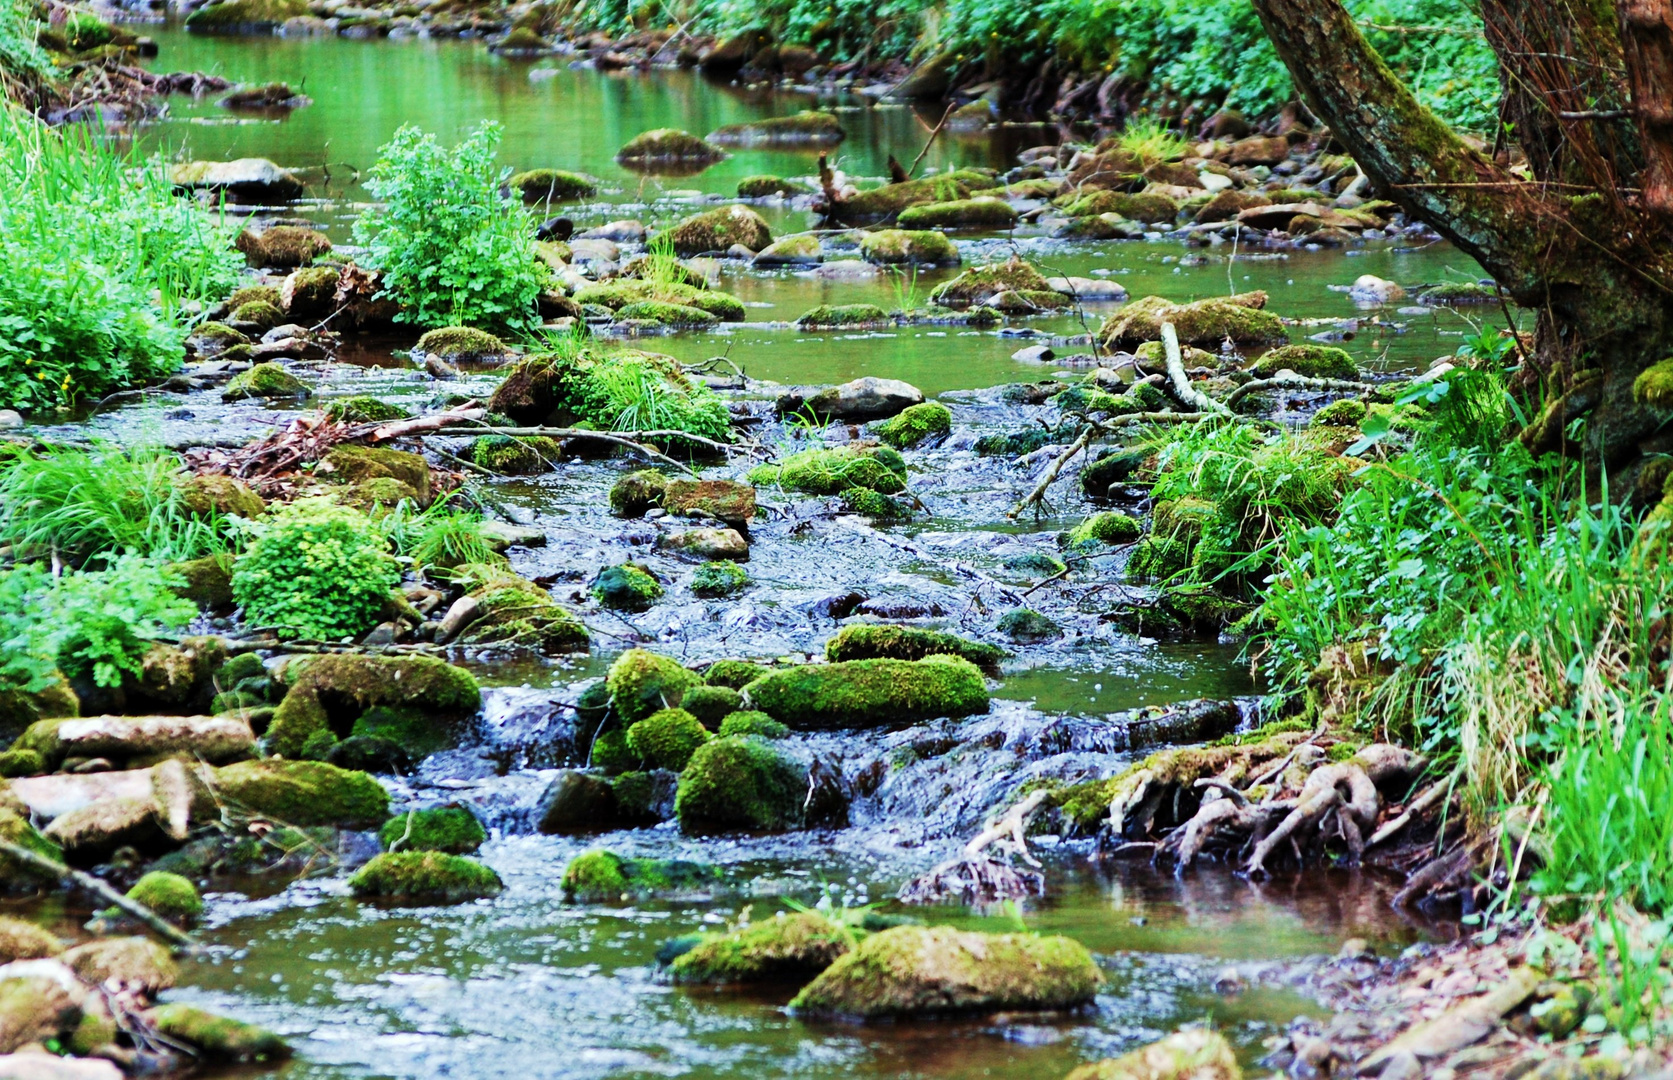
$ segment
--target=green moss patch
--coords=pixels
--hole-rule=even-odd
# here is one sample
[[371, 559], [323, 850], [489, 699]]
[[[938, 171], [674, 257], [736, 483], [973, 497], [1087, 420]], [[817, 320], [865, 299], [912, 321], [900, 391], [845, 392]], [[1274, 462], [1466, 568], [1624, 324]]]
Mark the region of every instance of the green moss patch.
[[[712, 737], [695, 716], [681, 708], [664, 708], [626, 728], [628, 748], [652, 768], [666, 769], [677, 772], [683, 770], [695, 751]], [[703, 688], [694, 688], [690, 693], [696, 693]]]
[[189, 880], [176, 874], [160, 871], [154, 871], [144, 874], [127, 893], [127, 898], [148, 908], [163, 918], [178, 925], [188, 924], [196, 920], [203, 912], [203, 903], [194, 884]]
[[975, 198], [964, 200], [920, 204], [902, 210], [896, 217], [901, 229], [912, 230], [960, 228], [1009, 229], [1015, 225], [1018, 213], [1005, 201], [995, 198]]
[[798, 667], [776, 671], [745, 687], [746, 703], [799, 730], [901, 724], [940, 717], [956, 717], [987, 711], [989, 694], [979, 667], [957, 656], [933, 655], [919, 661], [874, 659]]
[[786, 489], [816, 495], [832, 495], [856, 487], [868, 489], [884, 495], [897, 494], [906, 488], [905, 464], [893, 449], [846, 443], [835, 448], [815, 448], [794, 453], [781, 464], [757, 466], [748, 473], [750, 482], [757, 485], [776, 485]]
[[833, 663], [872, 659], [920, 660], [933, 655], [957, 656], [991, 672], [996, 672], [1002, 659], [1010, 654], [999, 647], [969, 640], [950, 633], [895, 625], [856, 624], [845, 627], [825, 643], [826, 658]]
[[673, 660], [639, 649], [631, 649], [618, 656], [610, 668], [606, 682], [615, 711], [624, 725], [630, 725], [658, 711], [679, 707], [686, 691], [700, 684], [702, 680]]
[[1309, 343], [1283, 345], [1262, 355], [1249, 370], [1259, 378], [1269, 378], [1288, 368], [1302, 377], [1350, 380], [1357, 379], [1359, 374], [1357, 365], [1350, 354], [1338, 347]]
[[796, 327], [804, 330], [887, 326], [892, 322], [887, 314], [877, 305], [857, 303], [842, 305], [821, 305], [807, 311], [796, 320]]
[[519, 192], [524, 200], [532, 202], [541, 201], [553, 202], [589, 198], [597, 194], [598, 182], [592, 177], [584, 174], [555, 169], [533, 169], [514, 174], [509, 179], [508, 183], [511, 188]]
[[469, 672], [432, 657], [319, 656], [295, 658], [284, 667], [284, 678], [289, 686], [268, 730], [267, 741], [270, 751], [289, 757], [299, 757], [304, 742], [315, 732], [329, 730], [341, 738], [353, 733], [356, 722], [373, 708], [413, 710], [427, 725], [449, 731], [480, 709], [481, 693], [475, 679]]
[[561, 885], [567, 899], [583, 903], [616, 902], [701, 891], [712, 887], [722, 878], [719, 870], [710, 865], [687, 861], [624, 857], [606, 850], [596, 850], [574, 857], [565, 869]]
[[293, 826], [335, 825], [347, 828], [372, 828], [381, 826], [388, 816], [388, 793], [371, 775], [345, 770], [321, 762], [266, 759], [238, 763], [215, 770], [213, 786], [217, 795], [252, 813]]
[[938, 402], [924, 402], [909, 407], [893, 418], [874, 425], [871, 430], [883, 442], [898, 449], [909, 449], [934, 436], [945, 435], [950, 431], [952, 419], [950, 409]]
[[606, 568], [600, 572], [592, 587], [592, 594], [602, 605], [619, 610], [638, 612], [647, 610], [665, 593], [662, 585], [644, 567], [631, 563]]
[[436, 851], [458, 855], [474, 853], [488, 837], [478, 818], [466, 807], [457, 803], [441, 807], [409, 811], [392, 817], [379, 831], [379, 842], [386, 851]]
[[709, 740], [695, 752], [680, 778], [675, 805], [682, 830], [692, 833], [731, 829], [771, 832], [800, 826], [807, 792], [807, 768], [770, 740], [751, 735], [735, 735]]
[[504, 888], [499, 876], [490, 868], [472, 859], [433, 851], [395, 851], [377, 855], [348, 881], [354, 896], [415, 904], [452, 904], [495, 896]]
[[817, 974], [850, 950], [855, 933], [815, 911], [789, 914], [783, 913], [727, 933], [707, 933], [670, 964], [670, 975], [677, 984], [736, 984], [803, 979]]
[[163, 1035], [193, 1047], [207, 1060], [234, 1063], [258, 1063], [282, 1060], [290, 1057], [291, 1049], [280, 1036], [264, 1028], [219, 1015], [182, 1003], [169, 1003], [157, 1007], [148, 1014], [149, 1020]]

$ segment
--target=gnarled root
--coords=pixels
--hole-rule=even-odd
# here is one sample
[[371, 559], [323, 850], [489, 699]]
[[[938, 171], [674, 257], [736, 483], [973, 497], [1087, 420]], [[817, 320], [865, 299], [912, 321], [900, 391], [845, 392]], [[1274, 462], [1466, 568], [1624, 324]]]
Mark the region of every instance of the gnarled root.
[[1025, 836], [1028, 823], [1048, 796], [1044, 788], [1035, 791], [994, 820], [967, 843], [960, 856], [944, 862], [902, 887], [897, 897], [904, 903], [924, 904], [957, 901], [973, 906], [987, 906], [1009, 899], [1020, 899], [1032, 894], [1044, 895], [1044, 874], [1036, 869], [1018, 869], [1008, 859], [995, 859], [986, 852], [991, 846], [1021, 859], [1032, 868], [1042, 865], [1027, 851]]
[[1247, 874], [1256, 875], [1266, 874], [1265, 861], [1280, 844], [1317, 825], [1334, 826], [1348, 845], [1350, 863], [1356, 863], [1363, 850], [1362, 835], [1374, 824], [1381, 807], [1381, 799], [1371, 779], [1359, 765], [1350, 762], [1319, 767], [1309, 775], [1295, 807], [1274, 830], [1257, 844], [1245, 868]]

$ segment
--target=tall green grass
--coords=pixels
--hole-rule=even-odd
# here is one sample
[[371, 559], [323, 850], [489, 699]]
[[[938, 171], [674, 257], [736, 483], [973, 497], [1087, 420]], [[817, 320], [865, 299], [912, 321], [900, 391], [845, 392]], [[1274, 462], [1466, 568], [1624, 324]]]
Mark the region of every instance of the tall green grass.
[[48, 129], [14, 106], [0, 107], [0, 267], [0, 406], [33, 412], [102, 396], [111, 390], [165, 375], [179, 367], [187, 321], [183, 301], [221, 298], [235, 286], [242, 260], [230, 246], [230, 227], [174, 195], [160, 162], [115, 150], [98, 134], [86, 128]]

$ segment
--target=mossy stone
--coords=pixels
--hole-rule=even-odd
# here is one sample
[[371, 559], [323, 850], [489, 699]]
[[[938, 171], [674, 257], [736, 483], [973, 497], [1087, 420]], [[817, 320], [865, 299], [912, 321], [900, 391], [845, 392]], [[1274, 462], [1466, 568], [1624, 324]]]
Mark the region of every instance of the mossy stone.
[[501, 879], [492, 869], [472, 859], [436, 851], [393, 851], [377, 855], [349, 879], [349, 888], [356, 897], [382, 899], [417, 905], [459, 903], [496, 896], [504, 889]]
[[757, 711], [739, 711], [722, 718], [718, 731], [719, 737], [738, 736], [757, 736], [769, 739], [787, 738], [791, 730], [765, 713]]
[[632, 612], [647, 611], [664, 593], [663, 587], [645, 568], [631, 562], [619, 565], [606, 568], [600, 572], [591, 589], [596, 599], [606, 607]]
[[951, 412], [946, 406], [938, 402], [925, 402], [909, 407], [893, 418], [873, 426], [872, 431], [880, 440], [889, 445], [902, 450], [912, 448], [930, 437], [947, 434], [951, 429]]
[[979, 668], [961, 657], [936, 654], [917, 661], [873, 659], [804, 666], [775, 671], [744, 688], [747, 707], [763, 711], [798, 731], [899, 724], [942, 717], [956, 717], [986, 712], [989, 704], [987, 685]]
[[617, 480], [609, 492], [609, 501], [612, 512], [621, 517], [638, 517], [654, 506], [659, 505], [669, 483], [669, 478], [659, 470], [645, 469], [632, 472]]
[[898, 224], [904, 230], [922, 230], [946, 228], [972, 228], [1009, 229], [1015, 225], [1018, 213], [1007, 202], [996, 198], [975, 198], [964, 200], [920, 204], [902, 210], [897, 217]]
[[305, 398], [311, 394], [311, 389], [304, 381], [289, 373], [279, 363], [268, 362], [257, 364], [236, 375], [227, 383], [222, 392], [222, 399], [229, 402], [254, 398], [266, 399]]
[[741, 245], [753, 252], [763, 250], [771, 244], [772, 236], [766, 221], [751, 208], [740, 205], [733, 205], [693, 215], [683, 220], [669, 230], [666, 234], [675, 254], [683, 258], [713, 252], [725, 252], [735, 245]]
[[656, 323], [667, 326], [685, 328], [709, 327], [720, 321], [718, 317], [697, 307], [656, 301], [641, 301], [625, 305], [616, 311], [617, 319], [626, 322]]
[[[22, 814], [7, 806], [0, 806], [0, 838], [58, 863], [63, 863], [63, 852], [58, 846], [39, 832]], [[0, 888], [8, 886], [22, 886], [33, 887], [37, 882], [55, 880], [54, 876], [31, 865], [20, 862], [4, 853], [0, 853]]]
[[295, 268], [309, 266], [315, 258], [332, 251], [332, 244], [322, 232], [306, 227], [277, 225], [258, 233], [246, 228], [234, 238], [234, 248], [245, 254], [251, 267]]
[[551, 202], [590, 198], [598, 193], [598, 183], [593, 177], [580, 173], [554, 169], [533, 169], [514, 174], [508, 180], [509, 186], [520, 193], [525, 201], [546, 201]]
[[0, 964], [21, 960], [45, 958], [59, 955], [65, 947], [56, 936], [44, 928], [21, 919], [0, 915]]
[[336, 291], [341, 278], [341, 269], [336, 266], [301, 267], [289, 274], [280, 287], [281, 309], [292, 319], [311, 323], [331, 315], [335, 309]]
[[741, 707], [742, 696], [739, 690], [719, 685], [705, 684], [688, 689], [682, 698], [681, 708], [696, 718], [702, 725], [712, 730], [721, 720]]
[[817, 912], [782, 913], [730, 932], [705, 934], [670, 965], [670, 977], [678, 984], [738, 984], [802, 979], [815, 975], [851, 949], [855, 933]]
[[961, 260], [956, 244], [938, 230], [884, 229], [865, 233], [860, 239], [860, 255], [868, 262], [881, 265], [911, 265], [956, 266]]
[[582, 903], [615, 902], [697, 891], [712, 887], [721, 877], [719, 870], [710, 865], [688, 861], [623, 857], [607, 850], [594, 850], [575, 857], [566, 867], [562, 879], [562, 889], [569, 900]]
[[807, 785], [807, 769], [771, 740], [751, 735], [735, 735], [709, 740], [693, 754], [680, 778], [674, 806], [682, 829], [689, 833], [738, 828], [756, 831], [780, 831], [801, 825]]
[[705, 163], [719, 160], [725, 156], [724, 152], [694, 135], [678, 129], [665, 128], [651, 130], [634, 137], [617, 152], [616, 159], [623, 163], [655, 164], [660, 162], [681, 163]]
[[[740, 180], [737, 186], [737, 195], [741, 198], [793, 197], [812, 193], [812, 189], [801, 183], [770, 175], [752, 175]], [[817, 251], [817, 238], [814, 238], [814, 246]]]
[[487, 833], [472, 811], [459, 803], [439, 807], [410, 811], [393, 816], [379, 831], [379, 842], [387, 851], [436, 851], [458, 855], [470, 854], [476, 851], [487, 838]]
[[838, 144], [847, 137], [837, 116], [829, 112], [818, 110], [804, 110], [789, 116], [769, 117], [721, 127], [708, 135], [708, 142], [723, 146], [826, 146]]
[[821, 305], [807, 311], [796, 320], [797, 328], [805, 330], [888, 325], [891, 321], [887, 313], [876, 305], [861, 303], [840, 305]]
[[184, 23], [189, 31], [208, 33], [270, 33], [289, 19], [308, 15], [308, 9], [304, 0], [217, 0], [191, 11]]
[[259, 495], [233, 477], [218, 474], [204, 473], [183, 478], [174, 485], [181, 504], [195, 515], [205, 517], [217, 515], [242, 517], [248, 519], [258, 517], [266, 511], [266, 503]]
[[817, 495], [833, 495], [855, 487], [866, 488], [884, 495], [893, 495], [906, 489], [905, 464], [892, 448], [870, 447], [859, 444], [845, 444], [830, 448], [814, 448], [797, 452], [779, 464], [757, 466], [748, 473], [750, 482], [757, 485], [776, 485], [788, 490]]
[[973, 267], [933, 291], [929, 296], [933, 304], [955, 307], [986, 303], [1004, 292], [1047, 293], [1052, 291], [1047, 280], [1035, 267], [1018, 257], [1013, 257], [1004, 262]]
[[466, 646], [491, 645], [503, 648], [531, 649], [550, 656], [586, 651], [590, 645], [590, 638], [584, 626], [571, 612], [554, 602], [548, 592], [536, 583], [501, 572], [490, 576], [484, 584], [469, 594], [477, 601], [479, 613], [457, 640]]
[[722, 659], [711, 664], [704, 672], [703, 680], [706, 684], [740, 690], [751, 682], [767, 673], [770, 669], [762, 665], [747, 661], [732, 659]]
[[535, 475], [553, 470], [562, 460], [562, 449], [555, 440], [544, 436], [531, 436], [515, 437], [493, 434], [479, 436], [473, 443], [470, 449], [470, 459], [479, 466], [504, 475]]
[[976, 190], [989, 190], [1000, 185], [993, 177], [975, 170], [957, 170], [945, 174], [890, 184], [857, 193], [840, 204], [839, 213], [843, 220], [859, 223], [892, 219], [907, 207], [927, 203], [956, 201], [968, 198]]
[[235, 1063], [259, 1063], [283, 1060], [290, 1056], [291, 1049], [280, 1036], [264, 1028], [212, 1013], [185, 1003], [170, 1003], [156, 1006], [148, 1015], [151, 1024], [165, 1036], [193, 1047], [205, 1058], [212, 1061]]
[[430, 468], [421, 455], [412, 452], [356, 444], [342, 443], [333, 447], [322, 461], [320, 471], [349, 485], [372, 479], [390, 478], [400, 481], [416, 492], [421, 505], [427, 506], [431, 498]]
[[1640, 403], [1655, 409], [1666, 411], [1673, 410], [1673, 358], [1658, 362], [1646, 369], [1635, 378], [1632, 388], [1634, 399]]
[[1147, 342], [1160, 340], [1163, 322], [1173, 323], [1180, 344], [1216, 350], [1227, 340], [1238, 346], [1284, 345], [1288, 339], [1281, 319], [1264, 309], [1267, 298], [1266, 293], [1260, 291], [1223, 298], [1212, 298], [1185, 304], [1175, 304], [1160, 297], [1150, 296], [1135, 300], [1107, 319], [1098, 334], [1104, 346], [1113, 351], [1134, 351]]
[[592, 743], [589, 759], [591, 765], [610, 776], [637, 770], [641, 764], [640, 758], [628, 748], [625, 729], [613, 728], [598, 735]]
[[1357, 399], [1342, 399], [1331, 403], [1315, 412], [1309, 422], [1311, 427], [1334, 427], [1355, 428], [1364, 420], [1368, 412], [1368, 407], [1364, 401]]
[[630, 649], [618, 656], [611, 666], [606, 681], [616, 713], [624, 725], [630, 725], [660, 710], [679, 707], [687, 691], [703, 682], [698, 676], [671, 659], [640, 649]]
[[1028, 608], [1018, 608], [1007, 613], [998, 620], [996, 628], [1014, 641], [1026, 644], [1039, 643], [1061, 637], [1063, 632], [1060, 626], [1053, 620], [1039, 612]]
[[325, 655], [291, 659], [282, 670], [288, 689], [267, 732], [267, 743], [271, 752], [296, 757], [306, 739], [316, 731], [330, 729], [341, 738], [351, 734], [358, 719], [375, 707], [417, 710], [433, 726], [448, 730], [480, 709], [481, 690], [470, 672], [433, 657], [389, 657], [344, 655]]
[[1189, 1028], [1121, 1056], [1079, 1066], [1070, 1072], [1063, 1080], [1209, 1080], [1242, 1080], [1242, 1072], [1232, 1047], [1222, 1035], [1207, 1028]]
[[126, 894], [127, 898], [140, 904], [172, 923], [183, 926], [192, 923], [203, 913], [203, 903], [194, 884], [181, 875], [160, 871], [152, 871], [142, 876]]
[[1250, 369], [1258, 378], [1270, 378], [1287, 368], [1302, 377], [1350, 380], [1357, 379], [1359, 374], [1357, 365], [1350, 354], [1337, 347], [1312, 343], [1283, 345], [1262, 355]]
[[748, 572], [736, 562], [723, 560], [704, 564], [692, 573], [691, 592], [700, 598], [716, 599], [734, 595], [747, 587], [751, 582]]
[[[713, 737], [697, 718], [683, 708], [666, 708], [658, 711], [628, 727], [626, 732], [628, 748], [652, 768], [665, 769], [677, 772], [683, 770], [696, 749]], [[697, 687], [687, 692], [688, 696], [713, 688]]]
[[1129, 515], [1116, 512], [1101, 512], [1088, 517], [1068, 533], [1067, 546], [1074, 549], [1100, 545], [1113, 546], [1134, 542], [1141, 536], [1142, 530], [1138, 521]]
[[238, 763], [215, 770], [214, 787], [217, 795], [252, 813], [292, 826], [336, 825], [347, 828], [376, 828], [388, 818], [388, 793], [372, 776], [313, 761], [290, 761], [272, 758]]
[[1179, 213], [1179, 204], [1169, 197], [1153, 192], [1128, 193], [1110, 190], [1090, 192], [1072, 202], [1064, 209], [1071, 217], [1084, 217], [1114, 214], [1120, 217], [1148, 224], [1165, 224], [1173, 222]]
[[432, 329], [421, 336], [413, 351], [438, 357], [451, 363], [457, 363], [498, 359], [506, 354], [506, 346], [497, 336], [479, 329], [463, 326], [451, 326]]
[[847, 511], [877, 520], [888, 521], [905, 520], [911, 516], [911, 508], [906, 503], [866, 488], [854, 487], [841, 492], [839, 498]]
[[958, 656], [988, 671], [996, 671], [1002, 659], [1008, 655], [1004, 649], [943, 632], [896, 625], [855, 624], [845, 627], [826, 642], [825, 657], [833, 663], [872, 659], [920, 660], [933, 655]]

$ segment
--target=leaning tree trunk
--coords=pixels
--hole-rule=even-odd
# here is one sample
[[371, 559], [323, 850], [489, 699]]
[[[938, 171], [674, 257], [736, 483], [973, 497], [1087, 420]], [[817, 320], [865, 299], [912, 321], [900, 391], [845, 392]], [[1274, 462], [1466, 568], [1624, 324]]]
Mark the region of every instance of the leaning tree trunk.
[[[1492, 156], [1475, 149], [1422, 105], [1371, 47], [1339, 0], [1253, 0], [1262, 21], [1307, 102], [1383, 193], [1478, 260], [1512, 300], [1536, 312], [1536, 344], [1530, 361], [1544, 381], [1549, 406], [1522, 434], [1531, 448], [1581, 450], [1608, 473], [1630, 472], [1646, 452], [1673, 450], [1673, 439], [1656, 436], [1663, 418], [1634, 401], [1632, 383], [1641, 370], [1673, 354], [1673, 67], [1673, 0], [1600, 0], [1576, 5], [1482, 0], [1488, 42], [1498, 56], [1505, 93], [1501, 116], [1527, 158], [1515, 169], [1501, 145]], [[1588, 417], [1581, 446], [1566, 443], [1569, 424]]]

